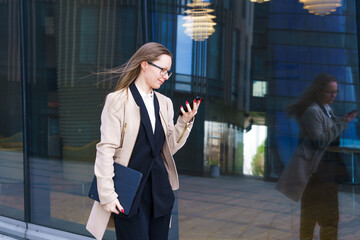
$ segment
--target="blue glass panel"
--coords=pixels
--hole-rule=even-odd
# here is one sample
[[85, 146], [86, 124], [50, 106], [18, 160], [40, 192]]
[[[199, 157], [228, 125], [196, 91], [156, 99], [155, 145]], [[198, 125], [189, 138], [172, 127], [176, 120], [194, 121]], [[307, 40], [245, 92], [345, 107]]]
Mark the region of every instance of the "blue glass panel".
[[311, 72], [311, 65], [309, 64], [304, 64], [304, 71], [305, 79], [310, 80], [311, 80], [315, 77], [314, 76]]
[[[346, 66], [345, 68], [345, 72], [346, 76], [344, 82], [348, 84], [355, 84], [354, 83], [353, 70], [351, 66]], [[354, 101], [356, 100], [355, 98]], [[355, 85], [351, 85], [353, 86]]]
[[79, 58], [81, 63], [90, 64], [95, 64], [97, 59], [96, 56], [97, 56], [96, 52], [98, 29], [98, 20], [97, 22], [98, 8], [83, 8], [81, 11], [80, 40], [80, 51]]
[[298, 48], [295, 46], [287, 46], [286, 49], [287, 53], [286, 51], [287, 57], [287, 61], [292, 62], [297, 62], [298, 60]]
[[287, 96], [288, 94], [288, 87], [287, 85], [288, 81], [286, 80], [276, 80], [276, 94], [282, 96]]
[[302, 15], [296, 15], [292, 13], [278, 11], [280, 12], [277, 14], [271, 14], [269, 18], [269, 26], [272, 28], [304, 30], [312, 31], [327, 32], [340, 32], [355, 33], [356, 29], [355, 20], [350, 19], [353, 18], [348, 16], [343, 16], [332, 14], [325, 17], [315, 15], [307, 13]]
[[315, 63], [320, 63], [321, 61], [322, 60], [318, 57], [321, 56], [320, 51], [320, 49], [316, 47], [312, 47], [308, 50], [310, 50], [310, 55], [311, 57], [310, 62]]
[[336, 99], [335, 97], [336, 102], [344, 101], [345, 99], [345, 89], [344, 84], [343, 84], [339, 82], [338, 84], [338, 88], [339, 94], [337, 94]]
[[208, 41], [207, 58], [207, 71], [208, 77], [212, 79], [219, 79], [222, 73], [222, 68], [220, 60], [222, 57], [222, 53], [221, 44], [222, 33], [221, 29], [218, 24], [217, 26], [216, 24], [214, 34], [210, 37]]
[[285, 113], [277, 111], [276, 114], [277, 121], [276, 122], [276, 126], [275, 126], [278, 133], [282, 135], [286, 135], [290, 133], [290, 131], [287, 118]]
[[295, 150], [297, 143], [297, 137], [296, 133], [298, 132], [298, 128], [296, 122], [292, 119], [288, 119], [285, 113], [286, 112], [276, 112], [276, 130], [278, 134], [276, 138], [276, 143], [280, 159], [283, 164], [286, 165], [291, 157], [291, 156]]
[[286, 61], [286, 47], [284, 46], [279, 45], [275, 45], [274, 48], [274, 60], [277, 61]]
[[189, 84], [175, 83], [175, 90], [179, 91], [190, 92], [191, 92], [191, 85]]
[[282, 19], [281, 15], [272, 15], [270, 19], [269, 17], [269, 26], [272, 28], [281, 28], [282, 26]]
[[274, 65], [275, 78], [278, 79], [285, 79], [287, 76], [287, 64], [279, 62], [275, 62]]
[[319, 53], [318, 57], [316, 58], [318, 59], [320, 63], [324, 64], [328, 63], [326, 64], [331, 64], [331, 62], [329, 62], [329, 50], [327, 49], [321, 48], [317, 48]]
[[[360, 127], [359, 125], [359, 121], [356, 117], [352, 122], [349, 123], [347, 129], [343, 132], [342, 137], [347, 139], [358, 140], [357, 128]], [[347, 109], [347, 111], [350, 111], [350, 109]]]
[[344, 100], [347, 101], [352, 102], [356, 101], [355, 86], [353, 85], [346, 85], [348, 84], [344, 85], [344, 94], [345, 96]]
[[334, 66], [328, 70], [330, 71], [328, 72], [332, 72], [332, 73], [339, 81], [340, 82], [344, 82], [346, 78], [346, 67], [342, 66]]
[[[152, 11], [151, 14], [152, 26], [157, 26], [157, 19], [158, 13], [154, 11]], [[152, 32], [152, 39], [154, 39], [154, 41], [155, 41], [158, 35], [158, 29], [157, 27], [153, 27], [151, 28]]]
[[303, 64], [298, 64], [298, 72], [299, 72], [298, 74], [299, 80], [306, 80], [306, 76], [307, 78], [305, 70], [305, 65]]
[[183, 19], [184, 15], [178, 15], [177, 20], [178, 20], [177, 25], [177, 32], [176, 53], [176, 72], [178, 73], [191, 75], [192, 67], [192, 44], [193, 40], [188, 36], [184, 33], [185, 28], [181, 25], [185, 23], [185, 20]]

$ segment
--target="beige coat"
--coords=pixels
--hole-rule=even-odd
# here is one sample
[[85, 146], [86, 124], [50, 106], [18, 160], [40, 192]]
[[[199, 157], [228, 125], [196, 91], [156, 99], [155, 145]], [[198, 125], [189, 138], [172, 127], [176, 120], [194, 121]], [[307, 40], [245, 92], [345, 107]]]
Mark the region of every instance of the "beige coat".
[[[95, 201], [89, 217], [86, 229], [97, 239], [102, 239], [104, 233], [111, 215], [103, 209], [101, 205], [111, 202], [116, 199], [118, 195], [114, 190], [114, 184], [112, 179], [114, 175], [113, 165], [114, 161], [127, 167], [137, 138], [137, 135], [141, 124], [140, 109], [137, 105], [130, 91], [128, 90], [121, 90], [108, 94], [101, 116], [101, 125], [100, 129], [101, 135], [101, 140], [97, 145], [97, 150], [94, 170], [97, 180], [100, 201], [101, 203]], [[174, 160], [172, 156], [184, 145], [193, 125], [186, 123], [180, 116], [177, 120], [176, 126], [173, 122], [174, 111], [172, 101], [167, 97], [159, 93], [155, 92], [159, 102], [161, 123], [164, 130], [166, 139], [162, 149], [162, 157], [169, 176], [169, 180], [173, 190], [179, 189], [179, 183], [177, 171]]]
[[327, 116], [318, 104], [314, 103], [306, 109], [299, 122], [300, 126], [299, 139], [298, 145], [288, 164], [284, 170], [276, 186], [276, 189], [283, 193], [287, 197], [295, 201], [299, 201], [312, 173], [316, 172], [322, 157], [327, 148], [332, 141], [339, 136], [342, 131], [347, 128], [347, 123], [343, 121], [339, 118], [335, 117], [334, 121]]

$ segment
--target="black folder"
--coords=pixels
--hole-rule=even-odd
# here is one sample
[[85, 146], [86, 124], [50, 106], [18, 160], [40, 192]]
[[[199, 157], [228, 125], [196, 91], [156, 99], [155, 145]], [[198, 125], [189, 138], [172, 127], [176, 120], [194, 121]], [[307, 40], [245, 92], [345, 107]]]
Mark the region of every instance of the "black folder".
[[[130, 211], [138, 188], [143, 174], [133, 169], [129, 168], [117, 163], [114, 163], [114, 171], [115, 175], [113, 179], [114, 183], [115, 190], [118, 195], [118, 198], [120, 203], [124, 209], [124, 214], [128, 215]], [[100, 202], [98, 193], [96, 176], [95, 175], [90, 188], [89, 195], [90, 198], [99, 202]]]

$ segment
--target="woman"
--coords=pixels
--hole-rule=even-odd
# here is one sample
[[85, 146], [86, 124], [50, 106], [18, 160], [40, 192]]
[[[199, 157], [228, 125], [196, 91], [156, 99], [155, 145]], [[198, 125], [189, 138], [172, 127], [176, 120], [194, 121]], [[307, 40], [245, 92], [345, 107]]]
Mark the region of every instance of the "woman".
[[337, 118], [333, 113], [329, 105], [334, 101], [338, 91], [337, 81], [334, 77], [328, 74], [320, 74], [315, 79], [298, 102], [288, 107], [288, 114], [295, 117], [299, 123], [299, 141], [295, 153], [290, 160], [278, 182], [277, 189], [293, 200], [298, 201], [301, 197], [300, 240], [313, 239], [313, 231], [317, 222], [320, 227], [320, 235], [321, 239], [337, 239], [337, 229], [339, 218], [337, 188], [336, 181], [345, 178], [346, 170], [343, 162], [339, 154], [330, 150], [329, 146], [338, 146], [340, 133], [346, 128], [348, 123], [354, 119], [357, 113], [356, 111], [345, 114], [342, 118]]
[[[101, 239], [106, 228], [111, 213], [113, 212], [117, 239], [128, 240], [154, 239], [158, 240], [167, 239], [171, 213], [174, 201], [173, 190], [178, 189], [179, 185], [176, 167], [172, 156], [184, 145], [193, 125], [193, 121], [201, 101], [194, 100], [193, 107], [186, 101], [187, 112], [181, 105], [180, 111], [184, 114], [178, 117], [176, 125], [173, 124], [173, 105], [170, 99], [154, 90], [159, 88], [171, 75], [172, 56], [168, 49], [158, 43], [151, 42], [144, 45], [134, 54], [126, 64], [119, 68], [113, 69], [110, 73], [115, 73], [120, 75], [119, 81], [114, 91], [107, 96], [101, 117], [101, 140], [97, 145], [97, 151], [94, 169], [97, 181], [100, 203], [95, 202], [86, 227], [97, 239]], [[119, 193], [115, 192], [112, 178], [114, 174], [113, 165], [114, 161], [118, 163], [141, 172], [143, 176], [131, 210], [129, 215], [124, 215], [122, 206], [117, 197]]]

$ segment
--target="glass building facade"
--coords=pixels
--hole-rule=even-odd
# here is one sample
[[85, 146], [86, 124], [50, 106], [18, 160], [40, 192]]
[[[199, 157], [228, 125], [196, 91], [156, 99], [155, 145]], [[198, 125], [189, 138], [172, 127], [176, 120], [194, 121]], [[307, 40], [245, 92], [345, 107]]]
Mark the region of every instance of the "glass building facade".
[[[359, 70], [357, 24], [355, 1], [343, 1], [343, 6], [329, 16], [317, 16], [309, 13], [302, 8], [302, 4], [296, 1], [274, 1], [267, 5], [257, 5], [255, 12], [254, 39], [252, 65], [252, 78], [253, 94], [251, 98], [251, 110], [264, 112], [268, 131], [268, 135], [266, 143], [266, 163], [265, 176], [270, 179], [279, 177], [295, 149], [298, 139], [298, 125], [294, 119], [288, 119], [284, 110], [288, 104], [295, 101], [309, 85], [316, 75], [320, 73], [330, 73], [339, 80], [339, 93], [333, 106], [334, 112], [340, 116], [353, 109], [357, 109], [359, 102]], [[358, 119], [354, 119], [344, 133], [341, 140], [346, 144], [359, 145], [358, 138], [359, 130]]]
[[[295, 120], [287, 117], [284, 108], [297, 99], [318, 73], [330, 73], [339, 80], [339, 94], [333, 107], [335, 113], [340, 116], [351, 109], [359, 109], [358, 5], [355, 0], [343, 0], [340, 8], [326, 16], [316, 16], [307, 12], [297, 0], [273, 0], [262, 4], [252, 3], [248, 0], [207, 0], [215, 11], [215, 33], [203, 42], [195, 42], [183, 32], [188, 0], [0, 0], [0, 212], [0, 232], [30, 239], [49, 239], [55, 235], [64, 239], [91, 239], [84, 227], [93, 204], [87, 195], [93, 176], [93, 167], [96, 151], [95, 146], [99, 139], [100, 115], [106, 94], [113, 89], [114, 83], [110, 77], [93, 73], [123, 64], [143, 43], [154, 41], [163, 44], [173, 53], [172, 77], [159, 91], [171, 98], [176, 112], [185, 101], [200, 95], [206, 99], [197, 116], [194, 127], [186, 145], [174, 157], [181, 176], [197, 176], [211, 184], [218, 176], [231, 178], [233, 183], [242, 184], [245, 179], [255, 180], [258, 184], [249, 184], [250, 189], [269, 182], [266, 192], [256, 195], [261, 198], [277, 193], [271, 184], [278, 179], [298, 144], [298, 125]], [[355, 206], [358, 185], [360, 181], [360, 165], [358, 153], [344, 154], [345, 165], [352, 179], [341, 188], [345, 192], [352, 191], [351, 203]], [[358, 117], [341, 135], [341, 142], [355, 147], [360, 146]], [[179, 239], [182, 234], [181, 221], [187, 219], [174, 217], [174, 227], [168, 239]], [[268, 239], [287, 239], [292, 231], [288, 229]], [[110, 225], [103, 239], [115, 239], [114, 226]], [[227, 197], [220, 195], [218, 200], [237, 208]], [[352, 214], [355, 224], [360, 215], [353, 209]], [[251, 239], [239, 234], [232, 239]], [[175, 207], [174, 216], [185, 210]], [[354, 240], [360, 238], [360, 233], [353, 231]], [[182, 239], [206, 239], [199, 236]], [[277, 207], [271, 207], [270, 211], [277, 213]], [[247, 208], [256, 211], [256, 205]], [[191, 185], [185, 181], [185, 189]], [[200, 203], [208, 199], [197, 199]], [[290, 205], [290, 212], [296, 207]], [[298, 215], [290, 213], [291, 218]]]

